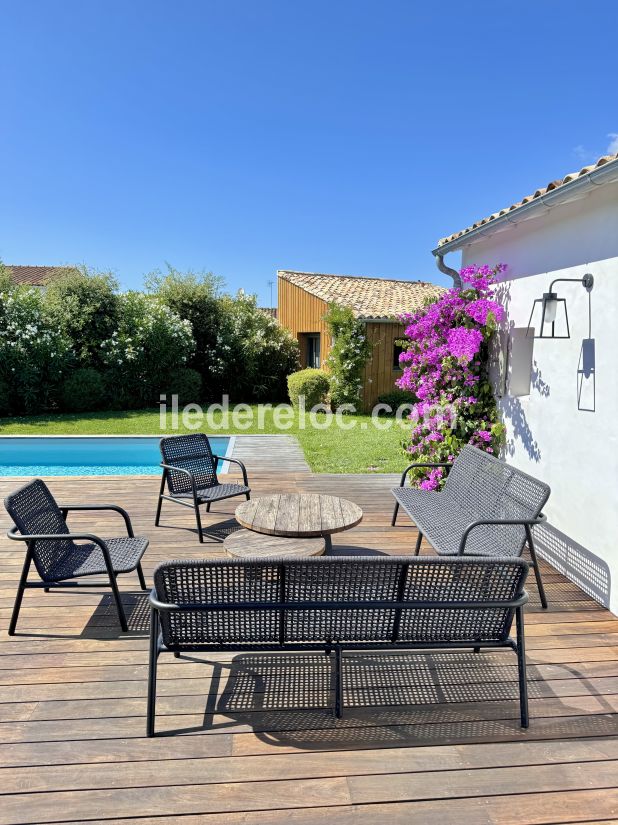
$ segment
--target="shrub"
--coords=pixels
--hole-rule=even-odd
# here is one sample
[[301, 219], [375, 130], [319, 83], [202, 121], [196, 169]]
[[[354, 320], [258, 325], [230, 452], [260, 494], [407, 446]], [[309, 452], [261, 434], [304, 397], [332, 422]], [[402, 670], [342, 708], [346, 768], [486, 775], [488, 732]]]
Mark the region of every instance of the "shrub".
[[205, 397], [213, 399], [226, 392], [234, 400], [252, 401], [269, 400], [283, 400], [286, 396], [286, 376], [298, 367], [298, 343], [292, 335], [257, 306], [256, 298], [241, 291], [234, 297], [220, 294], [221, 280], [211, 273], [182, 273], [169, 266], [166, 274], [155, 272], [148, 277], [147, 286], [166, 305], [181, 317], [191, 323], [195, 340], [195, 351], [187, 364], [202, 374]]
[[215, 362], [213, 366], [213, 382], [220, 391], [228, 393], [233, 400], [253, 401], [280, 401], [286, 398], [286, 377], [299, 366], [298, 341], [272, 317], [257, 307], [256, 297], [239, 291], [236, 297], [224, 296], [220, 301], [220, 326], [217, 337]]
[[169, 384], [175, 372], [184, 365], [193, 352], [194, 341], [190, 322], [182, 319], [154, 296], [136, 292], [128, 292], [119, 296], [119, 327], [102, 346], [102, 359], [107, 368], [106, 380], [113, 407], [137, 408], [156, 403], [159, 399], [160, 390]]
[[72, 347], [79, 364], [88, 367], [102, 367], [102, 343], [109, 339], [117, 328], [119, 320], [119, 306], [120, 298], [116, 291], [118, 284], [110, 273], [96, 273], [84, 268], [78, 270], [70, 271], [52, 280], [46, 288], [43, 299], [47, 313], [53, 323], [72, 343]]
[[0, 378], [8, 384], [11, 411], [17, 414], [41, 412], [52, 407], [57, 401], [58, 391], [71, 356], [70, 341], [46, 314], [40, 289], [22, 286], [12, 286], [5, 283], [5, 288], [0, 293]]
[[305, 403], [305, 409], [310, 410], [316, 405], [325, 403], [330, 387], [330, 383], [328, 375], [321, 370], [309, 368], [293, 373], [287, 377], [287, 381], [289, 396], [291, 402], [294, 407], [298, 409], [300, 402], [300, 397], [304, 395]]
[[381, 411], [381, 415], [394, 415], [399, 407], [403, 405], [410, 405], [414, 403], [415, 399], [413, 394], [407, 390], [395, 389], [378, 396], [378, 403], [387, 405], [391, 407], [392, 412]]
[[9, 386], [6, 381], [0, 379], [0, 415], [6, 415], [11, 412], [10, 393]]
[[201, 374], [204, 387], [213, 393], [218, 392], [220, 388], [213, 385], [213, 367], [217, 358], [217, 338], [221, 324], [220, 293], [222, 285], [221, 279], [209, 272], [195, 273], [191, 271], [183, 273], [168, 264], [167, 272], [155, 271], [146, 277], [146, 288], [181, 318], [190, 322], [196, 347], [186, 364]]
[[356, 318], [350, 308], [331, 304], [328, 311], [324, 317], [333, 343], [327, 362], [330, 374], [331, 402], [335, 407], [350, 403], [358, 412], [362, 391], [362, 375], [365, 364], [371, 352], [370, 345], [366, 337], [366, 331], [364, 323]]
[[103, 402], [105, 394], [105, 384], [103, 378], [99, 372], [93, 368], [80, 368], [72, 372], [64, 382], [61, 389], [61, 401], [64, 409], [77, 412], [86, 411], [93, 411], [100, 408]]
[[168, 403], [172, 395], [177, 395], [179, 404], [184, 404], [197, 402], [201, 399], [202, 379], [200, 373], [191, 368], [184, 367], [177, 370], [172, 376], [167, 385], [161, 391], [167, 395]]
[[[450, 289], [432, 304], [405, 318], [407, 345], [400, 359], [404, 371], [397, 385], [415, 395], [414, 425], [405, 451], [414, 462], [451, 462], [465, 445], [472, 444], [491, 453], [498, 453], [504, 441], [504, 426], [499, 420], [498, 411], [488, 375], [488, 342], [498, 322], [505, 317], [504, 309], [494, 299], [492, 284], [496, 275], [506, 269], [502, 263], [493, 268], [472, 266], [461, 269], [463, 287]], [[411, 478], [424, 489], [435, 490], [442, 486], [445, 474], [442, 468], [429, 470], [419, 468], [411, 472]]]

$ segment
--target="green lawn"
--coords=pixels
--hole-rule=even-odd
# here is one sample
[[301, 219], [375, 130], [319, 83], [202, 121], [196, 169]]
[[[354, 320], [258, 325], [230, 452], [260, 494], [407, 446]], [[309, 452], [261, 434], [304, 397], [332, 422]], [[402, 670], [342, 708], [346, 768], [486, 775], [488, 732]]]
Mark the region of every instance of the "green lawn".
[[[333, 473], [400, 472], [407, 463], [401, 445], [409, 426], [390, 420], [391, 429], [381, 430], [374, 427], [370, 416], [345, 416], [345, 424], [354, 426], [348, 430], [338, 428], [334, 419], [329, 429], [314, 429], [307, 420], [305, 428], [300, 428], [297, 421], [287, 430], [276, 429], [273, 419], [273, 411], [266, 409], [263, 418], [263, 427], [259, 429], [257, 420], [248, 428], [235, 427], [230, 419], [225, 429], [216, 429], [207, 425], [199, 428], [214, 435], [262, 433], [287, 433], [297, 437], [312, 470], [316, 472]], [[0, 419], [0, 435], [150, 435], [160, 435], [164, 432], [161, 428], [158, 410], [131, 411], [65, 414]], [[178, 429], [171, 429], [169, 417], [166, 431], [170, 434], [195, 431], [184, 428], [180, 420]], [[212, 416], [214, 425], [222, 423], [222, 413]], [[324, 421], [324, 415], [318, 419]]]

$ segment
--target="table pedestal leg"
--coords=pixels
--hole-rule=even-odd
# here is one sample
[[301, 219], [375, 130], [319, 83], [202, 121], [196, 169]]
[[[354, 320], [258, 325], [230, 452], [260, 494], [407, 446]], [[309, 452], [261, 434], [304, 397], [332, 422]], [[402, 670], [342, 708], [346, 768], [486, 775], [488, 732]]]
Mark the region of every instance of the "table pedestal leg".
[[332, 550], [332, 541], [331, 536], [330, 534], [326, 534], [325, 536], [324, 534], [325, 544], [325, 553], [329, 554]]

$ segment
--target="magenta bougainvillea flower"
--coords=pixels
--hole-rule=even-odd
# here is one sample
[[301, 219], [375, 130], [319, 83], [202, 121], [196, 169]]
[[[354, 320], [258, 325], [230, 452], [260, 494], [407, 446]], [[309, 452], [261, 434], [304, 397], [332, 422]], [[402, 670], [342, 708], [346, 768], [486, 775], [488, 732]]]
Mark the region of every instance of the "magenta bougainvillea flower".
[[[500, 423], [487, 372], [487, 343], [497, 324], [505, 319], [505, 311], [494, 295], [494, 283], [497, 275], [506, 271], [506, 264], [470, 266], [461, 270], [463, 287], [448, 290], [436, 301], [416, 313], [401, 316], [405, 326], [406, 345], [400, 357], [402, 375], [396, 383], [413, 394], [417, 402], [410, 416], [413, 421], [410, 439], [405, 448], [410, 458], [417, 462], [434, 462], [452, 461], [464, 444], [469, 443], [491, 453], [500, 451], [504, 438], [504, 426]], [[436, 491], [443, 485], [446, 475], [441, 468], [419, 469], [411, 473], [412, 481], [423, 489]]]

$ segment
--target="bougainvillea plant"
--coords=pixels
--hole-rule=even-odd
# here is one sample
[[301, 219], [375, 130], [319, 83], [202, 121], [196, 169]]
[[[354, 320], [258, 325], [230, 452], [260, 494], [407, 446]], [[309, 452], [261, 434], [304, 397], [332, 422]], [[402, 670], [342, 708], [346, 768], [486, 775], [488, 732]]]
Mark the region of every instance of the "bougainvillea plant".
[[[498, 453], [503, 445], [505, 428], [498, 418], [498, 412], [488, 374], [488, 343], [497, 324], [505, 318], [504, 308], [495, 300], [492, 286], [497, 275], [507, 269], [503, 263], [493, 267], [472, 265], [461, 270], [462, 288], [449, 289], [437, 300], [415, 313], [402, 316], [407, 340], [399, 361], [404, 372], [396, 384], [414, 395], [415, 403], [410, 417], [413, 426], [410, 436], [404, 447], [410, 462], [451, 462], [467, 443], [491, 453]], [[444, 483], [447, 471], [442, 468], [418, 468], [410, 472], [411, 483], [425, 490], [438, 490]]]

